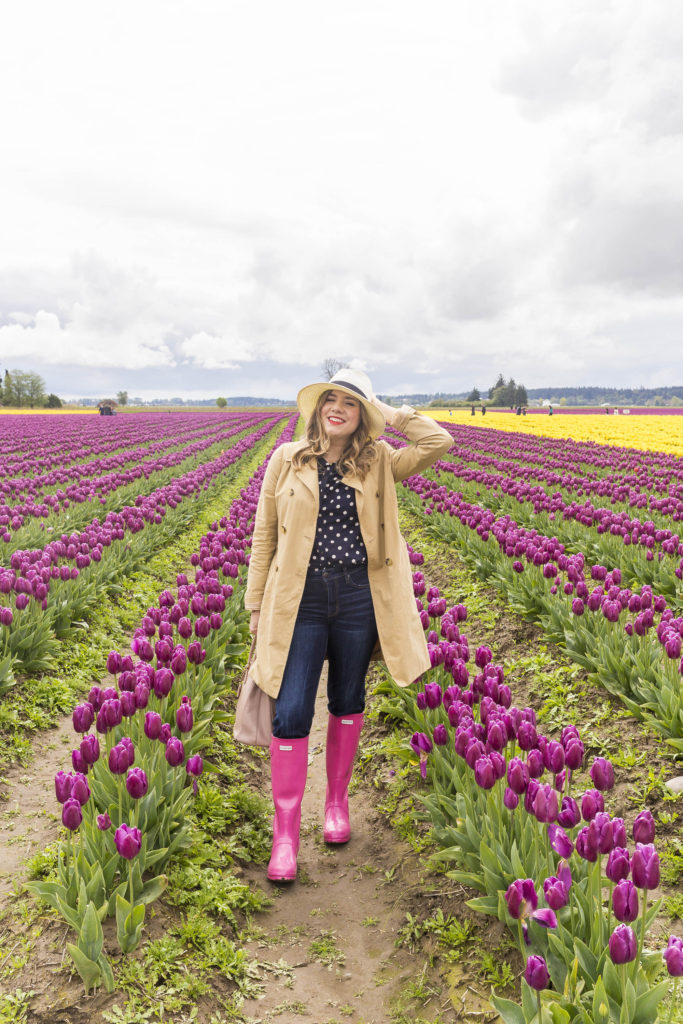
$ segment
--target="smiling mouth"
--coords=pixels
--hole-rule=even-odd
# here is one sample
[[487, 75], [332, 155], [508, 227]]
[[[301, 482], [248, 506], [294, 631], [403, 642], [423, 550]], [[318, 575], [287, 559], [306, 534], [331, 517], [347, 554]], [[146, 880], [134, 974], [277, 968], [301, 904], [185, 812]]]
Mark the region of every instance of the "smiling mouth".
[[329, 416], [328, 418], [328, 422], [337, 425], [341, 424], [345, 421], [342, 418], [333, 416]]

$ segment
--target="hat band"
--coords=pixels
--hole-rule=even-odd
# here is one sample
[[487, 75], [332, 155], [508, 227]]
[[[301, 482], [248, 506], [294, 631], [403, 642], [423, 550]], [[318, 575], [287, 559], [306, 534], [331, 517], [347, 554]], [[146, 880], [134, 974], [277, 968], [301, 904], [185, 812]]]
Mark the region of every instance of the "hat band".
[[[342, 380], [336, 379], [333, 381], [328, 382], [351, 390], [361, 396], [364, 400], [368, 401], [368, 400], [364, 392], [354, 384]], [[330, 390], [334, 390], [331, 387]]]

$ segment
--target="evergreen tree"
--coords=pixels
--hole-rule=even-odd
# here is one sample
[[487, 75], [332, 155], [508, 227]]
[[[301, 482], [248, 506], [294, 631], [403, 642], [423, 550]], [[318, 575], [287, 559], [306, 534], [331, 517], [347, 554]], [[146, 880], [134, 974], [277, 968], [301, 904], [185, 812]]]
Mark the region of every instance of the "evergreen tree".
[[495, 384], [490, 388], [488, 394], [489, 398], [493, 398], [495, 392], [505, 388], [506, 384], [505, 378], [500, 372]]
[[478, 402], [482, 399], [479, 390], [475, 385], [465, 401], [470, 402]]

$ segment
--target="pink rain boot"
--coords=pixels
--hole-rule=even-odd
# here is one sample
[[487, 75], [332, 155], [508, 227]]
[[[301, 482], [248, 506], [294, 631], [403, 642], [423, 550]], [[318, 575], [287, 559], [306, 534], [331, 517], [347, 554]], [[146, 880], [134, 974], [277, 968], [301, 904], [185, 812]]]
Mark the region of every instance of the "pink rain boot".
[[352, 773], [354, 760], [363, 723], [363, 713], [338, 717], [330, 714], [328, 718], [327, 744], [326, 748], [327, 788], [325, 811], [324, 840], [329, 843], [346, 843], [350, 837], [350, 829], [348, 805], [348, 788]]
[[275, 811], [273, 823], [273, 841], [271, 857], [266, 876], [272, 881], [291, 881], [296, 878], [302, 801], [306, 781], [308, 761], [308, 737], [289, 739], [280, 739], [273, 737], [270, 745], [271, 775], [272, 789]]

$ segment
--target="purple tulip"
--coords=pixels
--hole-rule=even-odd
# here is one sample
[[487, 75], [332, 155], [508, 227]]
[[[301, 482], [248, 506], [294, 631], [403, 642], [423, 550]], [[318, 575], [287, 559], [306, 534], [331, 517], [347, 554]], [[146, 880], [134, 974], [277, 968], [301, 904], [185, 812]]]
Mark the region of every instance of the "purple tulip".
[[108, 830], [111, 826], [111, 820], [107, 811], [102, 814], [98, 815], [96, 820], [97, 824], [97, 828], [102, 831]]
[[166, 745], [171, 736], [171, 728], [169, 724], [164, 722], [161, 726], [160, 731], [158, 738], [160, 742]]
[[128, 770], [128, 774], [126, 780], [126, 788], [130, 796], [134, 799], [139, 799], [147, 793], [148, 789], [148, 781], [146, 773], [140, 767], [133, 767]]
[[604, 811], [604, 799], [600, 791], [594, 790], [587, 790], [582, 794], [581, 805], [581, 812], [584, 820], [591, 822], [597, 813]]
[[108, 656], [107, 661], [107, 672], [113, 675], [117, 675], [122, 669], [122, 657], [117, 651], [111, 651]]
[[90, 799], [90, 789], [85, 774], [81, 773], [75, 773], [73, 780], [70, 797], [78, 800], [82, 806]]
[[585, 752], [583, 742], [576, 736], [569, 739], [565, 745], [565, 760], [567, 768], [573, 771], [578, 770], [582, 765]]
[[580, 810], [576, 801], [571, 797], [564, 796], [562, 800], [561, 807], [558, 817], [558, 823], [564, 828], [573, 828], [580, 822], [581, 818]]
[[72, 789], [74, 776], [70, 773], [66, 773], [60, 770], [55, 774], [55, 788], [56, 798], [58, 802], [64, 804], [70, 798]]
[[182, 696], [180, 705], [176, 712], [176, 723], [180, 732], [190, 732], [193, 726], [193, 713], [189, 696]]
[[574, 844], [561, 826], [554, 824], [550, 824], [548, 828], [549, 841], [552, 849], [559, 854], [561, 858], [566, 859], [570, 856], [574, 848]]
[[140, 851], [142, 843], [142, 838], [140, 830], [123, 823], [116, 829], [115, 836], [115, 843], [118, 853], [125, 859], [130, 860], [137, 856]]
[[81, 804], [78, 799], [69, 797], [65, 802], [62, 809], [62, 824], [69, 830], [74, 831], [79, 828], [82, 821], [82, 813]]
[[679, 977], [683, 976], [683, 941], [679, 936], [671, 935], [664, 951], [663, 956], [669, 975], [673, 977]]
[[527, 768], [530, 778], [537, 779], [541, 777], [545, 770], [543, 755], [540, 749], [535, 748], [528, 751], [526, 762]]
[[76, 706], [72, 714], [72, 719], [74, 730], [79, 733], [86, 733], [90, 728], [94, 720], [94, 712], [91, 703], [85, 703]]
[[530, 987], [537, 991], [544, 989], [548, 986], [549, 980], [549, 973], [545, 959], [539, 955], [532, 954], [528, 957], [525, 969], [524, 976], [525, 980]]
[[145, 735], [151, 740], [155, 740], [159, 738], [162, 726], [162, 720], [160, 715], [156, 712], [147, 712], [145, 716], [144, 729]]
[[545, 879], [543, 885], [545, 899], [548, 905], [553, 911], [557, 911], [567, 904], [569, 896], [567, 888], [563, 881], [554, 876]]
[[72, 766], [74, 771], [83, 775], [87, 775], [89, 769], [89, 765], [85, 760], [79, 748], [77, 748], [72, 750], [71, 754]]
[[597, 860], [598, 854], [598, 847], [596, 830], [589, 827], [584, 827], [579, 832], [576, 838], [576, 851], [581, 858], [589, 862], [593, 863]]
[[[519, 919], [536, 910], [538, 903], [538, 897], [532, 879], [516, 879], [508, 888], [505, 894], [506, 904], [511, 917], [515, 919]], [[527, 914], [527, 907], [530, 909]]]
[[134, 691], [134, 696], [136, 709], [143, 710], [148, 706], [150, 694], [149, 687], [144, 683], [140, 682], [136, 684]]
[[426, 701], [426, 697], [424, 691], [421, 691], [416, 694], [416, 705], [419, 710], [425, 710], [427, 706]]
[[527, 787], [529, 780], [529, 774], [527, 766], [521, 758], [517, 757], [513, 757], [508, 764], [507, 775], [508, 786], [517, 794], [520, 795], [524, 793]]
[[185, 760], [184, 747], [182, 741], [171, 735], [166, 744], [165, 756], [168, 763], [171, 767], [175, 767], [181, 764]]
[[605, 869], [605, 873], [608, 879], [615, 883], [627, 878], [630, 872], [630, 860], [628, 850], [622, 847], [618, 846], [612, 849], [609, 855]]
[[424, 690], [426, 703], [428, 708], [435, 709], [441, 705], [442, 701], [442, 687], [437, 683], [426, 683]]
[[175, 649], [170, 664], [171, 670], [175, 676], [183, 674], [186, 670], [186, 664], [187, 660], [184, 648], [180, 647]]
[[618, 882], [613, 891], [612, 896], [612, 906], [616, 919], [621, 922], [630, 923], [636, 920], [639, 910], [639, 901], [637, 889], [631, 881], [627, 879], [623, 879]]
[[557, 818], [558, 814], [558, 801], [557, 794], [553, 787], [549, 785], [540, 785], [535, 797], [533, 805], [533, 812], [538, 821], [544, 823], [554, 822]]
[[134, 693], [127, 691], [121, 692], [120, 699], [122, 717], [132, 717], [135, 713], [137, 709], [136, 699]]
[[416, 732], [412, 736], [409, 742], [413, 751], [419, 755], [423, 753], [430, 753], [433, 746], [431, 740], [424, 733]]
[[474, 766], [475, 782], [483, 789], [487, 790], [492, 788], [496, 781], [493, 766], [489, 757], [485, 755], [477, 759]]
[[194, 641], [187, 647], [187, 657], [190, 662], [195, 665], [199, 665], [202, 664], [206, 657], [206, 652], [198, 641]]
[[435, 726], [433, 733], [433, 740], [436, 745], [441, 746], [448, 744], [448, 732], [444, 724], [440, 723]]
[[660, 878], [660, 866], [659, 857], [653, 844], [645, 844], [637, 843], [631, 859], [631, 873], [634, 885], [641, 889], [651, 890], [657, 888]]
[[116, 775], [122, 775], [126, 773], [130, 765], [128, 750], [119, 743], [110, 749], [108, 761], [108, 765], [111, 772]]
[[508, 810], [512, 810], [516, 809], [519, 803], [519, 797], [517, 793], [507, 786], [504, 792], [503, 803]]
[[558, 741], [550, 741], [543, 752], [544, 767], [555, 775], [562, 771], [565, 765], [565, 752], [563, 746]]
[[635, 934], [631, 928], [626, 924], [621, 924], [616, 927], [609, 940], [609, 950], [610, 956], [614, 964], [623, 964], [631, 962], [636, 958], [637, 952], [637, 943]]
[[153, 686], [156, 697], [162, 699], [168, 696], [173, 686], [174, 678], [173, 672], [169, 669], [165, 668], [160, 668], [155, 673]]
[[653, 842], [655, 835], [655, 823], [652, 815], [649, 809], [645, 809], [636, 816], [633, 826], [633, 838], [636, 843], [648, 844]]
[[593, 820], [592, 825], [595, 828], [599, 854], [603, 855], [610, 852], [614, 845], [614, 829], [612, 820], [607, 812], [598, 812]]
[[612, 765], [610, 761], [601, 757], [596, 757], [590, 770], [590, 775], [596, 789], [600, 791], [607, 791], [613, 788], [614, 784], [614, 773]]
[[537, 732], [534, 724], [526, 720], [520, 722], [517, 732], [517, 740], [520, 750], [529, 751], [536, 747], [537, 743]]
[[203, 768], [203, 760], [201, 756], [197, 754], [188, 758], [186, 765], [186, 770], [187, 774], [196, 777], [202, 776]]

